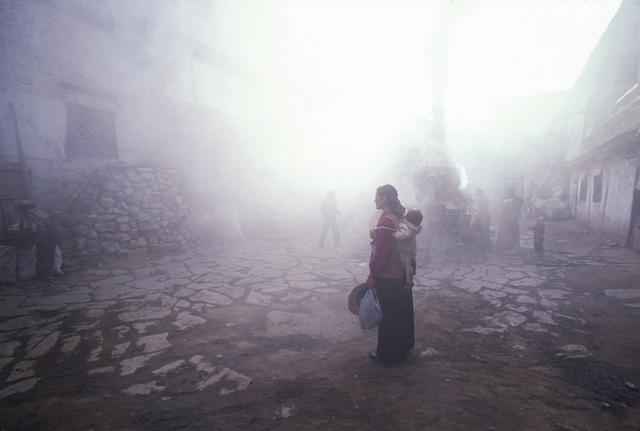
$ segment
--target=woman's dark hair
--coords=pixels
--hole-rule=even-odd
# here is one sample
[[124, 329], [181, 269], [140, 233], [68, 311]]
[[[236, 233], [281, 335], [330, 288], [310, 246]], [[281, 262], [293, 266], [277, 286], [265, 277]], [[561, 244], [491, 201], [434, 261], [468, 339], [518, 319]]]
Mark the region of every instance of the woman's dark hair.
[[405, 209], [400, 202], [398, 198], [398, 193], [395, 187], [389, 184], [385, 185], [381, 186], [376, 189], [376, 194], [382, 197], [384, 197], [392, 213], [401, 219], [405, 213]]

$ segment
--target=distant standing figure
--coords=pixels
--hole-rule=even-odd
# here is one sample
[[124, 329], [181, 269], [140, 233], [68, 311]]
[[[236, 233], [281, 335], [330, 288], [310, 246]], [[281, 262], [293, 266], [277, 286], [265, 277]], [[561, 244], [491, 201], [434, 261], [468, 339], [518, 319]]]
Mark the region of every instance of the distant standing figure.
[[426, 206], [426, 217], [425, 228], [426, 232], [425, 245], [425, 256], [428, 262], [431, 258], [434, 251], [437, 250], [444, 226], [446, 215], [446, 206], [440, 201], [439, 194], [436, 197], [428, 202]]
[[498, 224], [498, 233], [497, 242], [500, 249], [505, 250], [513, 250], [519, 247], [519, 240], [520, 232], [519, 221], [522, 203], [522, 200], [516, 197], [514, 190], [508, 190], [505, 199], [500, 207]]
[[334, 246], [339, 246], [340, 244], [338, 222], [337, 217], [339, 213], [336, 202], [334, 191], [329, 191], [322, 203], [323, 227], [319, 242], [319, 247], [323, 248], [327, 233], [331, 228], [333, 236]]
[[545, 228], [544, 217], [536, 217], [536, 223], [529, 229], [533, 230], [534, 236], [534, 250], [536, 255], [540, 256], [544, 255], [544, 245], [543, 247]]
[[21, 247], [26, 248], [35, 245], [36, 251], [36, 275], [46, 277], [52, 275], [61, 275], [61, 254], [58, 245], [58, 236], [56, 226], [47, 218], [41, 217], [34, 212], [35, 206], [30, 200], [24, 200], [13, 206], [19, 214], [18, 234], [22, 243]]
[[374, 288], [380, 303], [383, 316], [378, 328], [378, 342], [376, 351], [369, 354], [371, 358], [386, 365], [394, 364], [405, 359], [415, 343], [414, 330], [414, 317], [412, 293], [412, 289], [406, 289], [405, 274], [397, 244], [393, 234], [397, 229], [405, 211], [398, 198], [397, 190], [391, 185], [387, 184], [378, 188], [375, 197], [376, 208], [383, 211], [374, 232], [369, 234], [374, 237], [373, 248], [370, 263], [370, 273], [366, 283]]
[[405, 274], [405, 287], [411, 289], [414, 285], [414, 277], [417, 265], [416, 260], [417, 254], [416, 237], [422, 229], [421, 224], [423, 217], [422, 213], [416, 209], [410, 209], [400, 222], [397, 229], [393, 235], [396, 240], [401, 262], [404, 268]]
[[490, 227], [491, 223], [490, 210], [490, 202], [483, 190], [479, 189], [476, 192], [476, 209], [477, 225], [480, 236], [480, 245], [484, 251], [488, 251], [491, 245], [490, 238]]

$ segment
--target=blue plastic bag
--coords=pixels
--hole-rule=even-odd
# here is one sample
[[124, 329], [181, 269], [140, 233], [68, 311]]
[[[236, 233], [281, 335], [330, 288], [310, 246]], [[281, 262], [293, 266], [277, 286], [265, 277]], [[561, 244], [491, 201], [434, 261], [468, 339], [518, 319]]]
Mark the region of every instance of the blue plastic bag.
[[370, 287], [365, 294], [360, 304], [359, 311], [359, 320], [362, 329], [368, 329], [376, 327], [379, 325], [382, 319], [382, 310], [378, 299], [374, 289]]

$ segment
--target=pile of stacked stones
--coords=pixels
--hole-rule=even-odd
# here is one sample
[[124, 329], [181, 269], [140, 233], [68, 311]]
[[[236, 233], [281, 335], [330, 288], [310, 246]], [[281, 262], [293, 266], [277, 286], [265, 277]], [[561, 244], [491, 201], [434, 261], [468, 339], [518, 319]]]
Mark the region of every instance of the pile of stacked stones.
[[118, 165], [120, 166], [106, 166], [88, 179], [86, 185], [70, 203], [70, 209], [61, 224], [61, 234], [64, 253], [68, 258], [92, 257], [106, 255], [123, 255], [132, 250], [145, 249], [168, 245], [184, 246], [190, 243], [193, 239], [187, 220], [188, 212], [180, 193], [180, 176], [177, 170], [157, 167]]

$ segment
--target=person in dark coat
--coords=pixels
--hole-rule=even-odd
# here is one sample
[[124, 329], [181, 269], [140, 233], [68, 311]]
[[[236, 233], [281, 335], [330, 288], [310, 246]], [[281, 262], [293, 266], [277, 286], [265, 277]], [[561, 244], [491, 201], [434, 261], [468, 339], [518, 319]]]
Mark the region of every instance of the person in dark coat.
[[19, 215], [19, 228], [18, 233], [19, 247], [26, 249], [35, 245], [36, 251], [36, 276], [43, 277], [47, 277], [55, 274], [57, 275], [62, 272], [54, 266], [55, 255], [58, 244], [58, 234], [55, 225], [47, 218], [39, 216], [34, 210], [35, 206], [30, 200], [24, 200], [13, 206]]
[[476, 219], [479, 236], [480, 246], [483, 251], [487, 252], [491, 248], [490, 231], [491, 222], [490, 211], [490, 203], [483, 190], [477, 188], [476, 193]]
[[498, 229], [497, 244], [501, 250], [512, 250], [517, 249], [520, 245], [520, 229], [519, 222], [522, 204], [522, 199], [518, 198], [513, 190], [508, 190], [505, 199], [500, 208], [498, 219]]
[[414, 316], [412, 290], [405, 288], [405, 273], [393, 235], [405, 211], [398, 198], [397, 190], [392, 185], [384, 185], [377, 189], [375, 197], [376, 208], [383, 211], [375, 229], [371, 236], [374, 240], [370, 263], [370, 274], [366, 283], [374, 287], [380, 303], [383, 316], [378, 329], [378, 341], [376, 351], [369, 354], [371, 358], [385, 365], [395, 364], [405, 359], [415, 343], [414, 326]]

